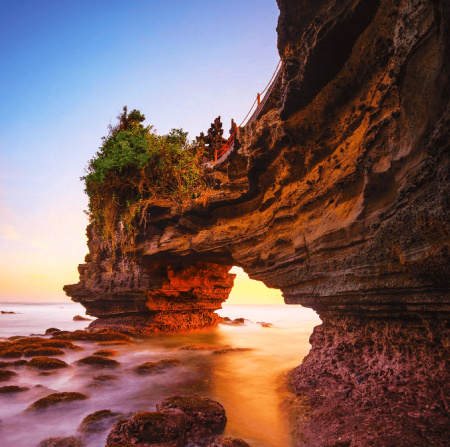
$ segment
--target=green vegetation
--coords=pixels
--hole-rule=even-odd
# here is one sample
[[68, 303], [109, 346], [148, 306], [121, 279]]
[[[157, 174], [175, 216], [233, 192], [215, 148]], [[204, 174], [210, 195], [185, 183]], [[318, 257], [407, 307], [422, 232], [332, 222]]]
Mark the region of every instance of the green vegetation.
[[86, 169], [86, 175], [81, 179], [85, 181], [85, 190], [89, 198], [89, 217], [100, 228], [104, 237], [110, 239], [115, 247], [119, 222], [123, 233], [120, 238], [123, 251], [132, 245], [137, 234], [137, 226], [146, 222], [148, 207], [152, 204], [163, 201], [177, 203], [181, 203], [199, 196], [206, 186], [201, 173], [201, 159], [204, 153], [204, 146], [200, 142], [190, 143], [187, 138], [187, 134], [180, 129], [173, 129], [168, 135], [157, 135], [152, 126], [144, 127], [142, 123], [146, 118], [137, 110], [128, 111], [125, 106], [122, 114], [117, 117], [119, 121], [115, 127], [110, 126], [109, 134], [103, 138], [103, 143], [96, 155], [90, 160]]

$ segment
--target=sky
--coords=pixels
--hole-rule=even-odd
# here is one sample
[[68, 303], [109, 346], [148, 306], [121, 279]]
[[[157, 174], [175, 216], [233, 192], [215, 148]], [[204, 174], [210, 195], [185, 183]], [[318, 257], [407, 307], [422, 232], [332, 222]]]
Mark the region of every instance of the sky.
[[[279, 12], [275, 0], [131, 0], [126, 2], [113, 0], [0, 0], [0, 58], [2, 65], [0, 72], [0, 301], [67, 301], [62, 286], [78, 282], [77, 265], [83, 262], [87, 250], [85, 233], [87, 200], [80, 179], [88, 161], [98, 149], [110, 123], [114, 124], [124, 105], [140, 110], [159, 133], [166, 133], [173, 128], [183, 128], [192, 138], [208, 128], [213, 119], [220, 115], [227, 131], [232, 117], [238, 122], [243, 119], [257, 94], [268, 82], [278, 62], [276, 27]], [[281, 303], [280, 293], [249, 281], [241, 269], [236, 269], [238, 276], [230, 300], [235, 303]]]

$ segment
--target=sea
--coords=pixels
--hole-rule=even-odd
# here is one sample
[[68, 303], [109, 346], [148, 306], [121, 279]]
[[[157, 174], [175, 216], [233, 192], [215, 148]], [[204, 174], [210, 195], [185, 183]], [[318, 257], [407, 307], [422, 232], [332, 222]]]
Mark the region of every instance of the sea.
[[[228, 420], [224, 435], [241, 438], [254, 447], [287, 447], [292, 446], [282, 402], [290, 396], [285, 385], [286, 374], [301, 362], [310, 349], [309, 338], [314, 327], [322, 322], [315, 312], [298, 305], [224, 305], [217, 313], [230, 319], [244, 318], [244, 325], [233, 326], [220, 324], [217, 328], [189, 334], [158, 335], [136, 340], [135, 344], [109, 347], [119, 353], [115, 358], [121, 366], [113, 370], [94, 370], [76, 365], [76, 361], [102, 348], [95, 342], [73, 342], [82, 347], [82, 351], [65, 350], [65, 355], [59, 357], [71, 366], [47, 375], [25, 368], [13, 369], [18, 375], [11, 380], [0, 385], [18, 385], [30, 388], [25, 393], [0, 395], [0, 447], [36, 447], [44, 438], [77, 435], [77, 428], [85, 416], [99, 410], [109, 409], [127, 416], [140, 411], [155, 411], [156, 403], [167, 397], [182, 394], [197, 394], [216, 400], [224, 406]], [[75, 315], [85, 316], [84, 308], [76, 303], [0, 303], [0, 311], [15, 313], [0, 315], [0, 340], [19, 335], [44, 334], [46, 329], [52, 327], [72, 331], [85, 328], [90, 322], [72, 320]], [[51, 393], [68, 391], [80, 392], [89, 396], [89, 400], [57, 407], [42, 414], [23, 412], [34, 401]], [[158, 374], [140, 376], [133, 371], [134, 366], [166, 358], [177, 358], [182, 362], [180, 367], [170, 369]], [[210, 351], [195, 351], [179, 349], [188, 345], [212, 345], [251, 348], [251, 350], [214, 354]], [[88, 447], [104, 447], [108, 429], [84, 439]], [[94, 377], [105, 374], [114, 376], [114, 380], [100, 384]], [[270, 323], [271, 327], [265, 327], [260, 323]]]

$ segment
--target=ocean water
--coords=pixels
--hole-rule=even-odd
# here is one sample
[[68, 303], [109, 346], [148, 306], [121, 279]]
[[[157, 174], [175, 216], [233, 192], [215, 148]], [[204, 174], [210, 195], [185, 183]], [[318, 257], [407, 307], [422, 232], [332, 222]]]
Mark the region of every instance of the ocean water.
[[[77, 428], [84, 416], [99, 410], [108, 409], [126, 415], [140, 411], [153, 411], [160, 400], [175, 394], [199, 394], [219, 401], [225, 408], [228, 420], [225, 435], [243, 438], [253, 447], [288, 447], [292, 444], [280, 405], [288, 394], [282, 387], [285, 374], [300, 363], [310, 349], [309, 336], [320, 320], [314, 312], [300, 306], [225, 305], [218, 313], [222, 316], [246, 319], [244, 326], [220, 325], [216, 328], [197, 333], [187, 334], [160, 335], [138, 340], [133, 345], [110, 347], [119, 352], [115, 359], [120, 362], [120, 367], [113, 370], [99, 370], [78, 366], [73, 362], [102, 348], [96, 343], [76, 342], [84, 351], [67, 351], [61, 358], [72, 366], [48, 375], [24, 368], [16, 368], [17, 376], [11, 380], [0, 384], [27, 386], [31, 390], [15, 395], [0, 395], [0, 446], [5, 447], [33, 447], [46, 437], [77, 435]], [[84, 315], [84, 308], [77, 303], [51, 304], [22, 304], [0, 303], [0, 310], [16, 312], [16, 314], [0, 314], [0, 337], [5, 338], [15, 335], [43, 334], [49, 326], [70, 331], [86, 327], [89, 322], [73, 322], [73, 315]], [[28, 414], [23, 411], [34, 401], [52, 392], [77, 391], [88, 395], [89, 399], [80, 403], [69, 404], [38, 414]], [[176, 358], [182, 361], [181, 366], [158, 374], [142, 376], [133, 372], [133, 368], [140, 364], [166, 358]], [[251, 351], [214, 354], [209, 351], [187, 351], [179, 348], [191, 344], [213, 345], [251, 348]], [[89, 447], [104, 447], [109, 428], [85, 440]], [[115, 380], [100, 385], [93, 377], [105, 374], [114, 376]], [[273, 323], [273, 327], [265, 328], [259, 322]]]

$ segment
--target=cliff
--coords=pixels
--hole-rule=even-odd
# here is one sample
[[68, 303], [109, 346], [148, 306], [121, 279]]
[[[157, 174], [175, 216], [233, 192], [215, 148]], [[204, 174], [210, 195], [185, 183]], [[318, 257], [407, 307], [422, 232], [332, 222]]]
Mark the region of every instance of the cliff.
[[[354, 362], [364, 347], [352, 345], [360, 338], [365, 348], [378, 341], [383, 345], [385, 318], [398, 320], [385, 331], [423, 334], [424, 318], [445, 318], [441, 326], [429, 330], [440, 357], [432, 364], [439, 369], [445, 359], [442, 341], [448, 334], [449, 291], [450, 279], [450, 159], [449, 155], [450, 103], [450, 5], [442, 0], [278, 0], [280, 15], [278, 26], [278, 47], [283, 63], [281, 84], [274, 89], [261, 117], [238, 132], [236, 149], [213, 174], [221, 186], [213, 194], [180, 206], [155, 202], [131, 253], [112, 256], [112, 247], [98, 236], [94, 227], [88, 227], [90, 253], [80, 268], [80, 284], [65, 287], [67, 294], [84, 305], [88, 313], [99, 317], [94, 327], [109, 326], [146, 333], [173, 329], [183, 320], [182, 329], [202, 327], [218, 322], [213, 313], [227, 297], [234, 279], [228, 272], [232, 265], [241, 266], [250, 277], [282, 291], [286, 304], [300, 304], [315, 309], [325, 323], [312, 337], [313, 350], [298, 371], [293, 373], [292, 386], [309, 397], [316, 409], [325, 403], [314, 398], [315, 383], [307, 382], [306, 377], [332, 377], [344, 387], [346, 379], [354, 389], [356, 378], [369, 373], [366, 366]], [[397, 384], [405, 379], [387, 366], [385, 378], [365, 388], [366, 396], [376, 396], [382, 383]], [[303, 425], [305, 444], [326, 445], [336, 433], [324, 431], [324, 439], [314, 441], [306, 421]], [[415, 369], [410, 378], [423, 381], [425, 389], [430, 388], [429, 371]], [[346, 399], [347, 388], [340, 398], [342, 416], [356, 410]], [[423, 351], [411, 354], [410, 371], [425, 359]], [[448, 396], [432, 412], [438, 420], [448, 402]], [[374, 327], [362, 337], [361, 332], [369, 320]], [[365, 445], [348, 438], [349, 443], [329, 445]], [[380, 362], [382, 347], [372, 353]], [[323, 361], [329, 354], [336, 360], [334, 364]], [[323, 389], [335, 386], [323, 379]], [[345, 345], [340, 356], [333, 348]], [[432, 385], [446, 392], [442, 382]], [[442, 430], [431, 439], [443, 439]], [[316, 422], [326, 417], [315, 412]], [[366, 415], [369, 407], [357, 410]], [[347, 329], [337, 323], [347, 321]]]
[[[380, 1], [376, 0], [299, 2], [280, 0], [279, 49], [283, 62], [282, 87], [276, 90], [265, 114], [238, 134], [239, 147], [214, 175], [222, 182], [216, 193], [180, 207], [156, 202], [131, 254], [112, 256], [111, 247], [90, 227], [88, 231], [90, 253], [80, 268], [80, 283], [65, 289], [70, 296], [86, 305], [89, 313], [100, 317], [168, 310], [153, 306], [155, 298], [183, 302], [207, 300], [209, 304], [225, 299], [232, 283], [225, 270], [234, 264], [242, 267], [250, 277], [282, 290], [286, 303], [299, 303], [318, 310], [387, 305], [399, 309], [448, 304], [449, 265], [449, 100], [448, 5], [434, 1]], [[183, 281], [177, 298], [163, 289], [180, 287], [169, 278], [165, 264], [179, 270], [189, 269], [196, 281], [205, 274], [204, 263], [209, 265], [208, 290], [196, 295], [197, 283], [188, 288]], [[189, 304], [188, 309], [201, 309], [209, 306]]]

